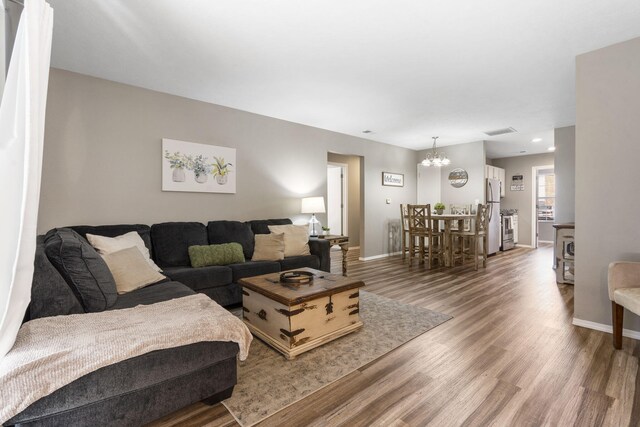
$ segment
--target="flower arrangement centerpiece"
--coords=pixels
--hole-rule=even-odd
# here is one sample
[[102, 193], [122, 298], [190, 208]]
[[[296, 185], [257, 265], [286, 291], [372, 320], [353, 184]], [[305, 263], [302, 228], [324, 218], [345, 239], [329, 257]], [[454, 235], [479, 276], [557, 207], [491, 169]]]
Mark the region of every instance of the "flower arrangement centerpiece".
[[439, 202], [434, 205], [434, 209], [438, 215], [442, 215], [444, 211], [445, 207], [445, 206], [443, 203]]
[[214, 156], [215, 163], [212, 164], [213, 172], [212, 172], [215, 177], [218, 184], [223, 185], [227, 183], [228, 178], [228, 174], [230, 171], [230, 167], [233, 166], [231, 163], [225, 163], [224, 157], [220, 157]]

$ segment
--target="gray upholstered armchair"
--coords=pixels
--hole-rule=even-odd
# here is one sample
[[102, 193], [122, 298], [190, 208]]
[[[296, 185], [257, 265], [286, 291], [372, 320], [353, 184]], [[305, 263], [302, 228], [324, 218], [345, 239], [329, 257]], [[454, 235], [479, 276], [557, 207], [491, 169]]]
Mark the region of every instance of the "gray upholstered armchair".
[[613, 344], [615, 349], [620, 349], [622, 345], [623, 313], [625, 308], [635, 314], [640, 315], [640, 262], [613, 262], [609, 264], [608, 273], [608, 285], [609, 297], [612, 303]]

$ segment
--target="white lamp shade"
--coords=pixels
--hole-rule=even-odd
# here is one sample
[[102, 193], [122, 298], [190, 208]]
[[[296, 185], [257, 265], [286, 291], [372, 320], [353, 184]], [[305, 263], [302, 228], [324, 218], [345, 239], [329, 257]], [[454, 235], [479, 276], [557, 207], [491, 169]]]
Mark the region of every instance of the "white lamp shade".
[[325, 213], [325, 209], [324, 198], [320, 196], [321, 197], [308, 197], [302, 199], [301, 208], [301, 213]]

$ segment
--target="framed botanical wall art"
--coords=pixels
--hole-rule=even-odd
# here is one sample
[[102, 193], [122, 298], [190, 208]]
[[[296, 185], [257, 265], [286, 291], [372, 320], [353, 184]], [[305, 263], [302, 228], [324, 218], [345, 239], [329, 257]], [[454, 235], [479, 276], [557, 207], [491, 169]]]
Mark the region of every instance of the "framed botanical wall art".
[[171, 191], [204, 192], [221, 193], [236, 193], [236, 149], [227, 147], [209, 145], [162, 138], [162, 191]]

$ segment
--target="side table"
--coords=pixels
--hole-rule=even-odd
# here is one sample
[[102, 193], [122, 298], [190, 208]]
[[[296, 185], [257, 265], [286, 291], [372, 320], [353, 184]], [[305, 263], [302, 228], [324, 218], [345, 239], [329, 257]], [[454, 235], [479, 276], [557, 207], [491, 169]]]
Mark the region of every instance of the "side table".
[[554, 260], [554, 267], [556, 270], [556, 279], [557, 283], [574, 284], [574, 271], [575, 267], [574, 246], [574, 223], [568, 223], [566, 224], [554, 224], [555, 231]]
[[321, 235], [317, 237], [320, 239], [328, 240], [330, 245], [330, 246], [339, 245], [341, 249], [343, 258], [342, 261], [342, 272], [343, 276], [347, 276], [347, 259], [349, 240], [349, 236], [333, 235]]

